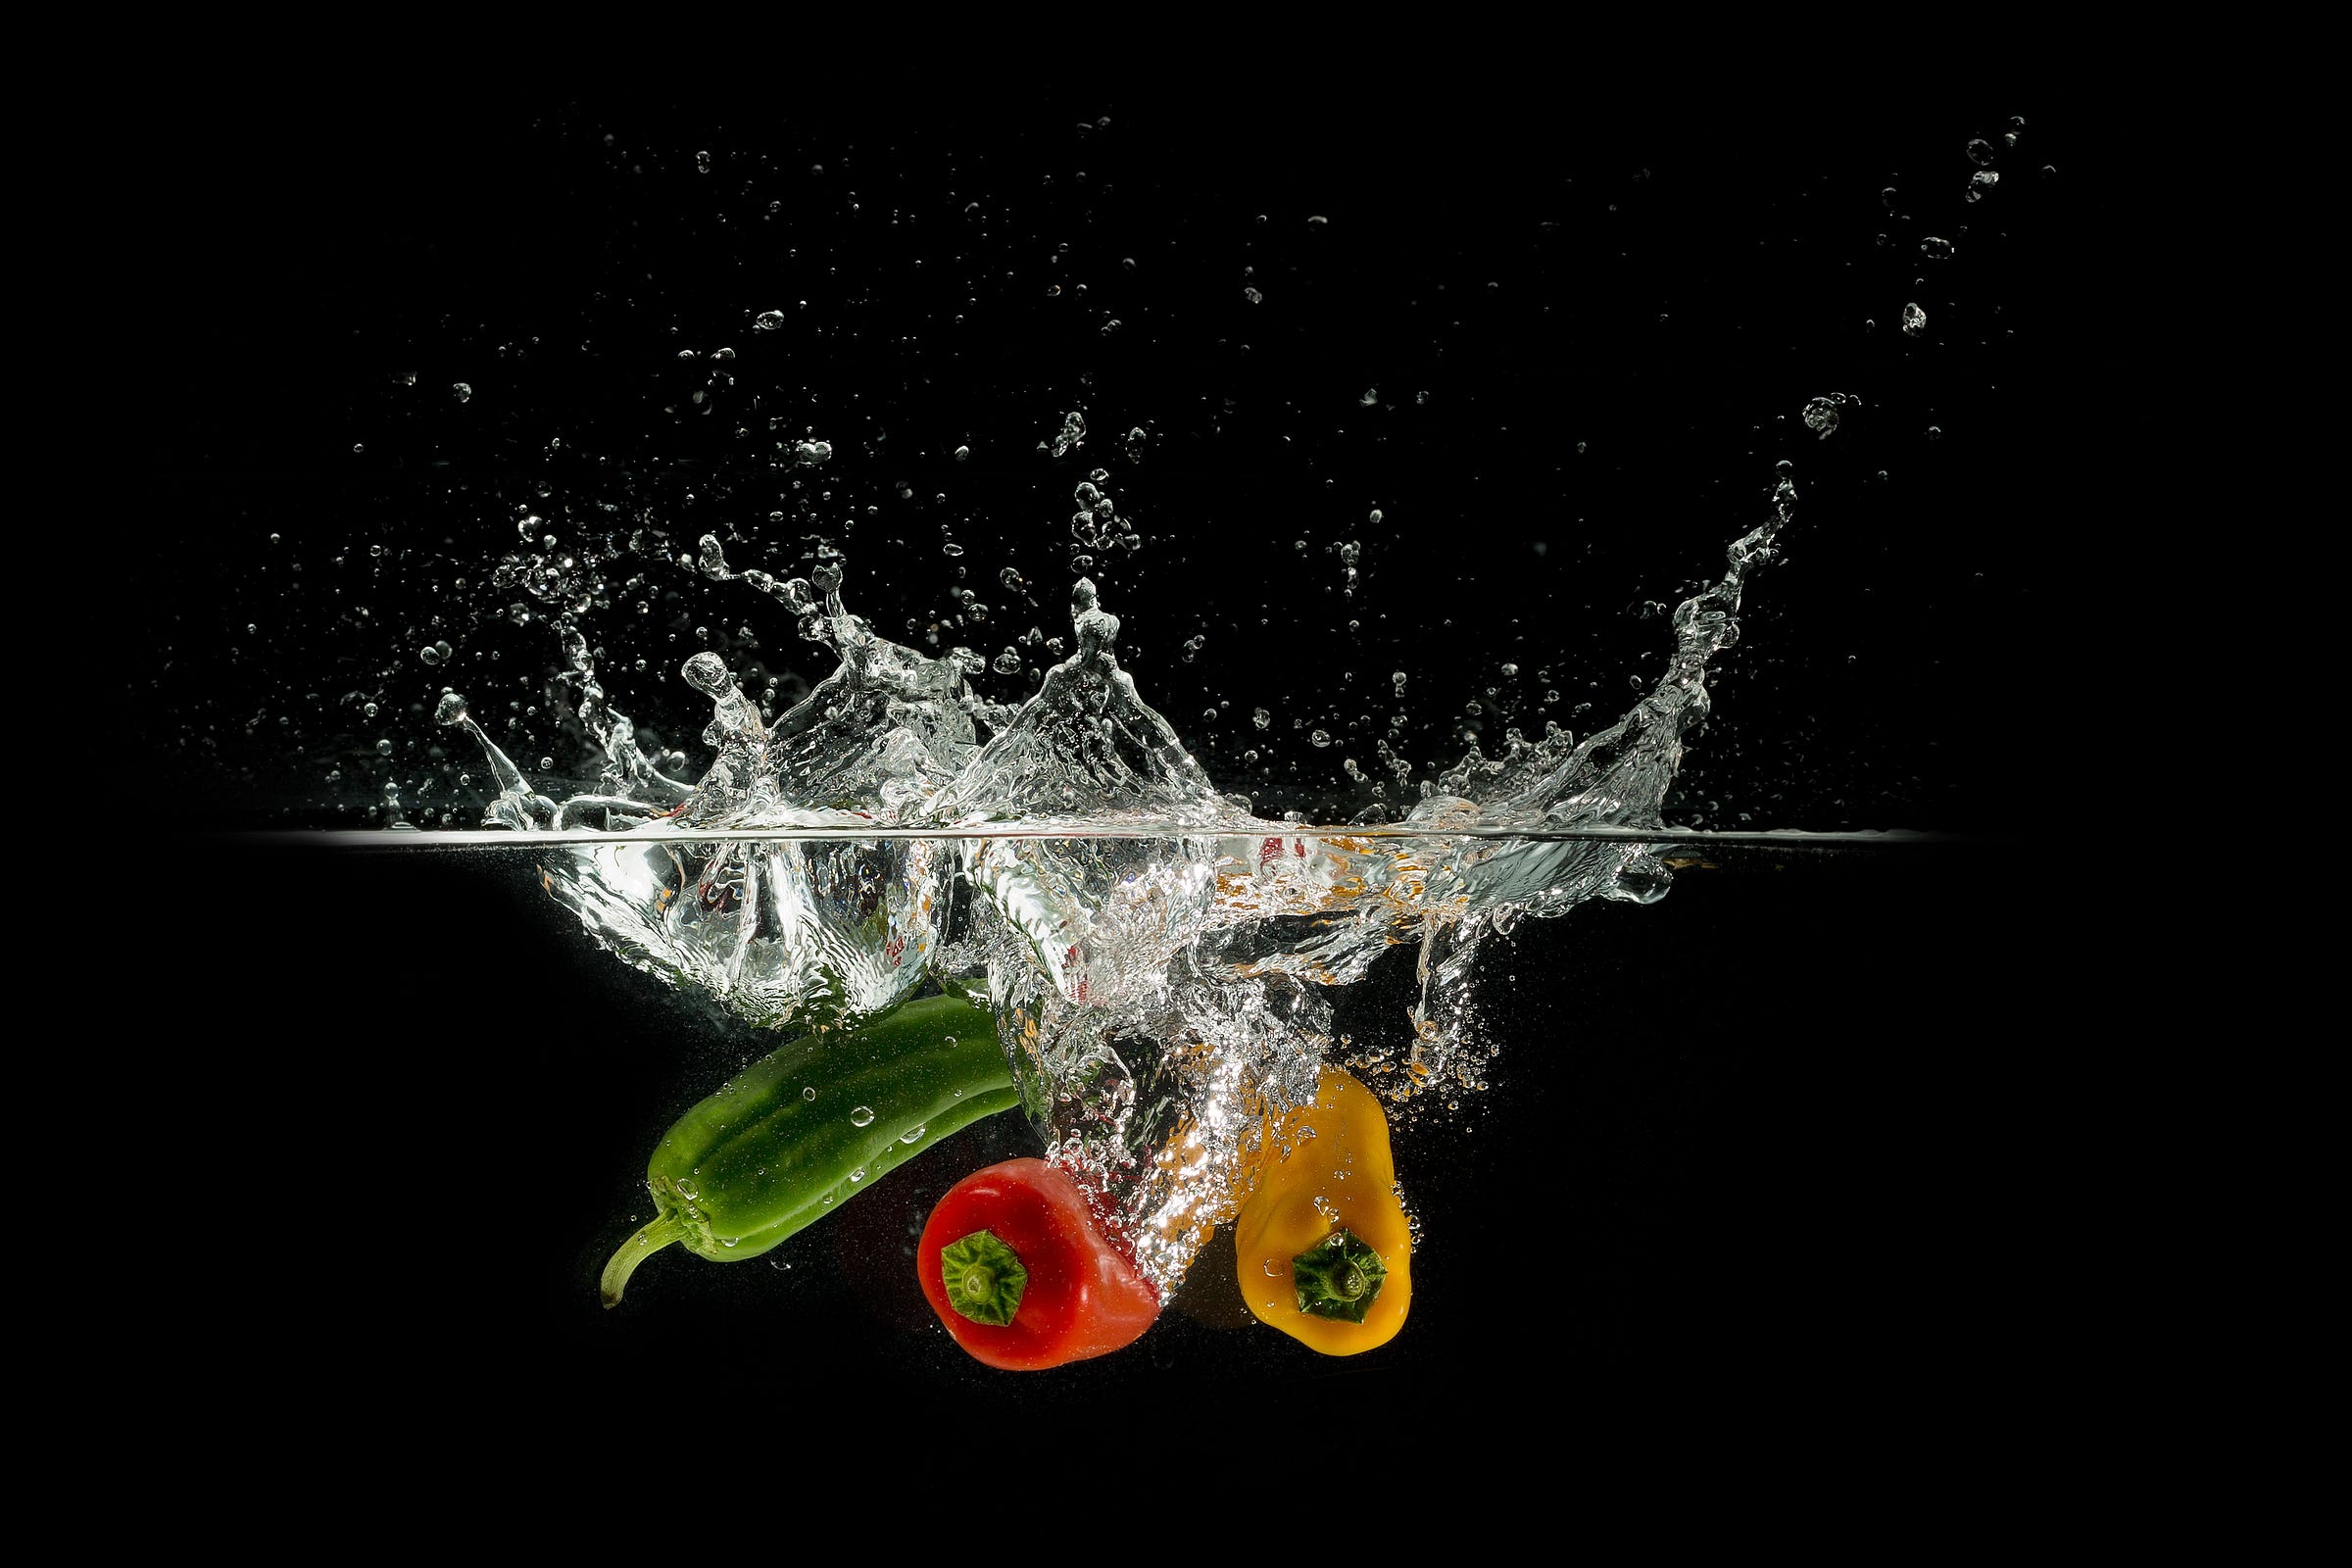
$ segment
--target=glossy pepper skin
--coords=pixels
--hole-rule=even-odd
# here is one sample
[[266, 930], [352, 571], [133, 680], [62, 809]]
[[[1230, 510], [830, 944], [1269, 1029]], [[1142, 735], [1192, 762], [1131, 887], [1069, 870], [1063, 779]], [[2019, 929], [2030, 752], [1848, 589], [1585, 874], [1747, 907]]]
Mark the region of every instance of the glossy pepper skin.
[[[1410, 1234], [1396, 1181], [1386, 1119], [1378, 1098], [1340, 1068], [1324, 1068], [1313, 1104], [1293, 1112], [1276, 1128], [1272, 1147], [1289, 1146], [1289, 1155], [1267, 1164], [1236, 1219], [1237, 1273], [1246, 1303], [1259, 1319], [1326, 1354], [1347, 1355], [1373, 1349], [1394, 1338], [1403, 1325], [1410, 1302]], [[1302, 1291], [1322, 1311], [1302, 1307]]]
[[[1109, 1353], [1134, 1342], [1154, 1322], [1160, 1306], [1156, 1291], [1099, 1223], [1075, 1180], [1042, 1158], [1020, 1158], [982, 1168], [961, 1180], [936, 1204], [917, 1247], [917, 1273], [922, 1290], [950, 1333], [966, 1351], [990, 1366], [1007, 1370], [1039, 1370]], [[986, 1301], [960, 1293], [985, 1266]], [[953, 1290], [948, 1277], [952, 1268], [958, 1274]]]
[[648, 1179], [658, 1215], [618, 1249], [603, 1273], [605, 1305], [616, 1305], [629, 1277], [646, 1256], [674, 1242], [708, 1260], [736, 1261], [764, 1253], [932, 1145], [981, 1118], [1019, 1103], [989, 1014], [956, 995], [911, 1002], [854, 1029], [804, 1037], [765, 1056], [681, 1116], [663, 1136], [649, 1161]]

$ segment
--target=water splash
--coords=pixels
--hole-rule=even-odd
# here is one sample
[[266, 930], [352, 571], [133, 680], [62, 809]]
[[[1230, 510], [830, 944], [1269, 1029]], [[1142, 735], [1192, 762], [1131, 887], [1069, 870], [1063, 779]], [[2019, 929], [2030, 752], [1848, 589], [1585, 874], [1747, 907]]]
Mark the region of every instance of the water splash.
[[[845, 606], [840, 552], [788, 581], [731, 566], [716, 536], [703, 536], [692, 562], [710, 580], [743, 583], [781, 603], [839, 664], [801, 701], [767, 723], [714, 652], [696, 652], [680, 672], [710, 704], [711, 767], [689, 785], [655, 768], [602, 689], [583, 637], [563, 633], [580, 712], [608, 758], [601, 790], [551, 802], [494, 743], [452, 690], [435, 716], [474, 737], [498, 785], [483, 825], [525, 833], [590, 827], [612, 841], [550, 850], [543, 880], [604, 946], [652, 975], [698, 990], [759, 1026], [825, 1027], [895, 1006], [930, 977], [984, 984], [1032, 1123], [1050, 1154], [1092, 1190], [1149, 1276], [1171, 1291], [1213, 1227], [1232, 1216], [1269, 1127], [1312, 1097], [1319, 1065], [1336, 1052], [1327, 992], [1356, 980], [1391, 947], [1417, 944], [1419, 990], [1401, 1047], [1368, 1046], [1350, 1061], [1394, 1102], [1484, 1086], [1476, 971], [1488, 939], [1596, 899], [1654, 903], [1672, 872], [1639, 838], [1577, 840], [1466, 835], [1464, 829], [1657, 828], [1690, 733], [1707, 716], [1709, 662], [1736, 642], [1747, 574], [1773, 560], [1796, 494], [1785, 464], [1764, 521], [1730, 545], [1723, 577], [1676, 606], [1668, 669], [1618, 721], [1580, 739], [1560, 728], [1491, 759], [1472, 746], [1430, 785], [1398, 834], [1305, 833], [1218, 792], [1169, 721], [1146, 703], [1116, 656], [1121, 623], [1086, 577], [1071, 590], [1075, 648], [1017, 709], [986, 703], [968, 687], [980, 660], [959, 649], [936, 660], [890, 641]], [[892, 829], [989, 828], [987, 837], [895, 837]], [[839, 837], [780, 840], [748, 836], [790, 827], [839, 829]]]

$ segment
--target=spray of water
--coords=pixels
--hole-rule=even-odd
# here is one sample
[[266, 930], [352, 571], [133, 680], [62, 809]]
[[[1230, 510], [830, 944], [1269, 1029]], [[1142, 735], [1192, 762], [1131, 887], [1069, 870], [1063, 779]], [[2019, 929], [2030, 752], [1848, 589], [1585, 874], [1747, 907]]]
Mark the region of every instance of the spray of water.
[[1218, 793], [1174, 727], [1146, 702], [1116, 657], [1120, 622], [1083, 577], [1071, 592], [1075, 648], [1017, 708], [978, 699], [967, 682], [981, 661], [960, 648], [936, 659], [885, 639], [844, 604], [838, 552], [802, 580], [733, 569], [714, 535], [702, 539], [695, 563], [713, 581], [740, 581], [783, 604], [839, 664], [800, 702], [767, 723], [712, 652], [692, 655], [681, 674], [711, 702], [710, 769], [690, 784], [662, 772], [606, 695], [579, 633], [564, 636], [580, 715], [607, 759], [600, 789], [552, 801], [495, 743], [452, 691], [435, 716], [472, 737], [498, 787], [482, 825], [526, 835], [596, 830], [602, 841], [548, 846], [545, 884], [606, 948], [654, 976], [698, 989], [760, 1027], [827, 1028], [894, 1006], [932, 977], [979, 978], [1047, 1153], [1086, 1183], [1162, 1292], [1172, 1291], [1214, 1226], [1231, 1217], [1269, 1126], [1311, 1099], [1320, 1065], [1336, 1052], [1329, 997], [1393, 946], [1417, 943], [1420, 985], [1407, 1044], [1353, 1058], [1366, 1080], [1396, 1102], [1483, 1084], [1475, 963], [1485, 939], [1595, 899], [1656, 901], [1672, 873], [1639, 838], [1560, 839], [1564, 828], [1656, 829], [1689, 734], [1707, 712], [1709, 661], [1734, 643], [1747, 573], [1769, 561], [1796, 498], [1785, 465], [1764, 521], [1731, 545], [1723, 577], [1675, 609], [1668, 669], [1617, 722], [1580, 739], [1562, 729], [1490, 759], [1475, 747], [1424, 789], [1399, 832], [1304, 831]]

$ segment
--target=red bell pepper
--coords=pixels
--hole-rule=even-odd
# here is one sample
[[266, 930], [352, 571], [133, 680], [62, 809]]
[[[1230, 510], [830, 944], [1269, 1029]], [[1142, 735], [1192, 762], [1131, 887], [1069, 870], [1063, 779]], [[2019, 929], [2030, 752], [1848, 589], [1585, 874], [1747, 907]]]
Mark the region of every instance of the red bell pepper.
[[1080, 1187], [1066, 1172], [1039, 1158], [1018, 1158], [983, 1168], [964, 1178], [936, 1204], [917, 1246], [917, 1272], [922, 1291], [954, 1339], [981, 1362], [1005, 1370], [1038, 1370], [1104, 1354], [1129, 1345], [1151, 1326], [1159, 1311], [1158, 1293], [1097, 1221]]

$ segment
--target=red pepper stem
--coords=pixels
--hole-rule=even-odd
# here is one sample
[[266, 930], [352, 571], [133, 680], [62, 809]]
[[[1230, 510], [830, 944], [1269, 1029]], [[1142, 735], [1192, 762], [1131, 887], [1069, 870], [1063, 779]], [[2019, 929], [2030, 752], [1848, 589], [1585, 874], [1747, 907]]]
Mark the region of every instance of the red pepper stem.
[[1016, 1252], [992, 1232], [982, 1228], [945, 1247], [939, 1255], [942, 1277], [950, 1306], [967, 1321], [997, 1327], [1010, 1325], [1025, 1291], [1029, 1273]]
[[603, 1303], [609, 1309], [619, 1304], [628, 1280], [639, 1265], [654, 1252], [684, 1238], [684, 1224], [675, 1214], [664, 1212], [643, 1226], [616, 1250], [603, 1271], [600, 1283]]

